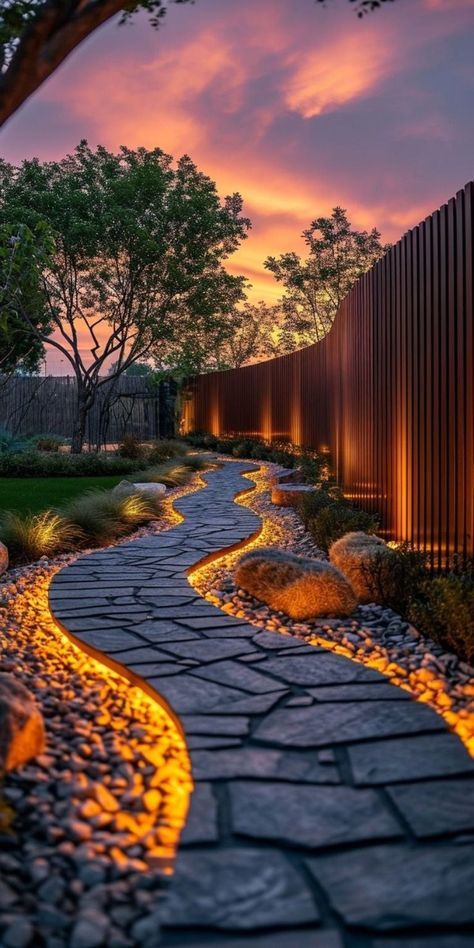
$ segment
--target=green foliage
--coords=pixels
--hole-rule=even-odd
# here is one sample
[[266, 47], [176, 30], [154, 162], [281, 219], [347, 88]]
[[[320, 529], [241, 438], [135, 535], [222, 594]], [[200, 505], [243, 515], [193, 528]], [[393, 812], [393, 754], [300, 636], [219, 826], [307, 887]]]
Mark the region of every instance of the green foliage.
[[408, 544], [403, 545], [390, 551], [390, 555], [374, 557], [370, 565], [361, 566], [361, 570], [368, 589], [373, 591], [372, 600], [391, 608], [406, 618], [410, 610], [412, 602], [416, 599], [427, 580], [428, 575], [427, 571], [428, 559], [424, 552], [415, 550]]
[[183, 454], [183, 444], [178, 441], [164, 439], [153, 442], [148, 451], [147, 459], [150, 464], [156, 465]]
[[13, 434], [5, 429], [0, 429], [0, 455], [8, 453], [17, 453], [23, 450], [27, 447], [27, 443], [19, 436]]
[[317, 517], [322, 510], [335, 504], [326, 491], [320, 489], [316, 492], [312, 493], [303, 494], [299, 500], [297, 510], [302, 520], [306, 527]]
[[359, 277], [369, 269], [383, 254], [388, 248], [380, 243], [380, 235], [375, 228], [370, 232], [352, 229], [344, 208], [336, 207], [329, 218], [318, 217], [303, 234], [309, 251], [307, 259], [303, 261], [295, 252], [284, 253], [278, 258], [268, 256], [264, 265], [284, 288], [284, 294], [280, 303], [283, 314], [280, 344], [282, 348], [290, 351], [319, 341], [329, 332], [340, 304]]
[[65, 453], [49, 453], [31, 450], [0, 453], [0, 476], [19, 477], [89, 476], [100, 475], [125, 475], [147, 467], [147, 460], [134, 460], [113, 456], [103, 453], [89, 453], [81, 455], [73, 455]]
[[[51, 323], [42, 277], [43, 271], [50, 261], [54, 245], [50, 229], [44, 221], [37, 221], [30, 227], [18, 221], [0, 222], [0, 372], [6, 374], [21, 370], [33, 371], [37, 369], [44, 353], [43, 343], [49, 332]], [[0, 163], [0, 178], [2, 171], [6, 181], [13, 173], [13, 169]]]
[[[37, 324], [42, 306], [50, 319], [38, 337], [59, 351], [78, 380], [77, 416], [72, 434], [74, 451], [81, 451], [87, 417], [100, 387], [123, 373], [135, 363], [153, 359], [157, 366], [178, 367], [189, 347], [212, 331], [232, 324], [232, 309], [243, 296], [244, 278], [230, 275], [223, 264], [246, 236], [251, 222], [242, 215], [243, 200], [237, 192], [221, 200], [214, 182], [185, 155], [176, 162], [159, 148], [131, 150], [123, 147], [115, 154], [100, 146], [94, 150], [84, 141], [64, 160], [44, 163], [29, 159], [16, 168], [0, 164], [0, 230], [13, 234], [33, 235], [42, 227], [50, 241], [49, 251], [33, 267], [34, 279], [39, 279], [40, 292], [33, 294]], [[16, 323], [29, 341], [31, 333], [30, 295], [22, 286], [30, 287], [29, 262], [35, 243], [30, 235], [29, 250], [13, 259], [23, 261], [12, 278]], [[114, 371], [107, 376], [104, 369], [112, 362]], [[134, 292], [123, 292], [132, 285]]]
[[323, 506], [315, 516], [307, 522], [307, 528], [311, 534], [318, 548], [327, 552], [331, 544], [345, 534], [354, 531], [363, 531], [369, 533], [375, 533], [378, 526], [378, 518], [364, 511], [349, 507], [348, 505], [330, 502], [329, 505]]
[[34, 446], [39, 451], [57, 453], [61, 445], [64, 444], [64, 438], [53, 435], [37, 435], [30, 439], [30, 444]]
[[417, 596], [410, 605], [408, 612], [409, 619], [421, 633], [433, 639], [468, 662], [474, 661], [474, 580], [470, 572], [465, 575], [452, 573], [427, 579], [417, 592]]
[[161, 509], [160, 503], [154, 498], [149, 498], [136, 494], [123, 494], [105, 490], [94, 490], [85, 493], [73, 500], [62, 508], [62, 513], [68, 521], [78, 527], [85, 542], [91, 542], [95, 544], [103, 544], [132, 531], [137, 527], [158, 516]]
[[117, 450], [120, 457], [135, 460], [144, 457], [144, 449], [140, 440], [140, 439], [132, 435], [125, 434]]
[[0, 517], [0, 539], [8, 548], [11, 563], [19, 563], [35, 561], [44, 556], [52, 556], [60, 550], [69, 549], [80, 536], [80, 532], [75, 525], [59, 514], [51, 510], [47, 510], [37, 514], [19, 514], [9, 511], [4, 512]]

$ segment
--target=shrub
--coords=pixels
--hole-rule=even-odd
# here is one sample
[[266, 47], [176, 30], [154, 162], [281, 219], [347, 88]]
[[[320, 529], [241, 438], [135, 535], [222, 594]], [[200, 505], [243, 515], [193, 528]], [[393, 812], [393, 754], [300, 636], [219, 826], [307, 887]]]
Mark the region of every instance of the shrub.
[[36, 450], [44, 452], [49, 452], [58, 453], [60, 446], [64, 443], [64, 439], [55, 435], [37, 435], [30, 439], [30, 445], [37, 449]]
[[308, 521], [307, 526], [317, 546], [324, 551], [327, 552], [331, 544], [345, 534], [354, 531], [363, 531], [367, 533], [375, 533], [378, 526], [378, 518], [366, 512], [352, 508], [347, 505], [333, 502], [328, 505], [322, 507], [315, 517]]
[[77, 527], [61, 515], [50, 510], [37, 514], [19, 514], [8, 511], [3, 514], [0, 519], [0, 538], [7, 547], [9, 552], [11, 562], [29, 562], [37, 560], [42, 556], [49, 556], [61, 550], [69, 548], [79, 539], [81, 534]]
[[412, 602], [419, 594], [420, 589], [427, 580], [427, 573], [428, 558], [426, 553], [412, 549], [407, 543], [397, 548], [392, 550], [389, 558], [375, 558], [371, 564], [364, 568], [366, 579], [373, 591], [375, 601], [392, 608], [406, 618]]
[[146, 467], [148, 462], [143, 459], [134, 461], [130, 459], [122, 458], [101, 453], [89, 453], [78, 455], [74, 455], [63, 453], [48, 453], [37, 451], [29, 450], [24, 452], [0, 453], [0, 476], [23, 477], [85, 476], [106, 475], [125, 475]]
[[118, 448], [118, 455], [123, 458], [131, 459], [135, 460], [144, 457], [144, 449], [139, 439], [133, 435], [124, 435], [123, 439]]
[[161, 440], [153, 443], [149, 450], [147, 458], [150, 464], [158, 464], [166, 461], [178, 456], [183, 453], [183, 445], [177, 441], [169, 440]]
[[323, 463], [326, 463], [326, 460], [316, 455], [312, 455], [304, 453], [300, 457], [298, 465], [301, 469], [304, 480], [307, 483], [315, 485], [321, 480], [321, 475]]
[[319, 491], [303, 494], [299, 500], [297, 510], [304, 524], [308, 527], [310, 522], [324, 509], [334, 504], [334, 502], [325, 490], [320, 489]]
[[347, 616], [355, 609], [356, 602], [351, 586], [340, 572], [335, 567], [323, 560], [314, 560], [297, 556], [286, 551], [270, 548], [259, 548], [243, 555], [238, 564], [235, 575], [236, 583], [256, 598], [266, 603], [276, 610], [280, 610], [296, 620], [334, 614], [341, 616]]
[[24, 450], [27, 445], [25, 440], [20, 437], [9, 432], [5, 429], [0, 429], [0, 455], [8, 453], [16, 453]]
[[418, 591], [418, 596], [409, 606], [408, 617], [420, 632], [438, 642], [445, 648], [455, 653], [467, 662], [474, 662], [474, 579], [469, 575], [450, 574], [427, 579]]

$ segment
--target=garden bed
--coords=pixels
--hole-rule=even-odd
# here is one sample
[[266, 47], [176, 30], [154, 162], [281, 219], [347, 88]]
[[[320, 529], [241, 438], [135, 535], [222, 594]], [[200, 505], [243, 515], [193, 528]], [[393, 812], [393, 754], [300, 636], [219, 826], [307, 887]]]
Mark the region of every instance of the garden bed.
[[[54, 573], [76, 559], [76, 555], [64, 555], [10, 571], [0, 582], [0, 671], [14, 674], [36, 697], [45, 718], [47, 745], [45, 753], [25, 767], [5, 776], [0, 800], [0, 874], [9, 880], [0, 884], [0, 924], [2, 944], [26, 946], [84, 944], [140, 944], [160, 930], [157, 913], [185, 818], [192, 784], [184, 738], [167, 712], [138, 688], [73, 645], [51, 617], [48, 605], [48, 588]], [[202, 486], [197, 473], [187, 485], [169, 492], [161, 520], [139, 530], [135, 537], [164, 531], [181, 519], [172, 509], [173, 500]]]
[[[205, 598], [224, 609], [226, 613], [248, 621], [262, 629], [293, 635], [315, 645], [321, 645], [387, 674], [392, 683], [409, 691], [413, 696], [434, 708], [474, 754], [474, 668], [437, 643], [419, 634], [416, 629], [393, 610], [379, 605], [360, 605], [348, 619], [319, 619], [297, 622], [280, 612], [275, 612], [237, 587], [234, 578], [234, 570], [240, 554], [233, 553], [195, 571], [190, 577], [192, 584]], [[280, 547], [303, 556], [324, 557], [324, 553], [317, 548], [298, 515], [293, 510], [274, 506], [270, 498], [270, 478], [279, 470], [277, 465], [265, 463], [260, 474], [250, 476], [257, 482], [257, 490], [238, 501], [256, 512], [263, 519], [263, 530], [257, 539], [245, 548], [265, 546]]]

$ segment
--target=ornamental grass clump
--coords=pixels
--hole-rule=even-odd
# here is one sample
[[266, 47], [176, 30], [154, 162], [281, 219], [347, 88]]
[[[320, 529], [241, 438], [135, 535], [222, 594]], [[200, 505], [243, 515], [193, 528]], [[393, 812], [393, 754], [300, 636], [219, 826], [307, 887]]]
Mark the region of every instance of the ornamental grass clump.
[[63, 512], [67, 519], [79, 527], [84, 538], [97, 544], [106, 543], [125, 534], [159, 516], [161, 510], [161, 506], [157, 498], [134, 494], [122, 494], [106, 490], [97, 489], [86, 492], [73, 500], [63, 508]]
[[21, 514], [10, 511], [3, 513], [0, 519], [0, 538], [7, 548], [11, 563], [25, 563], [35, 561], [44, 556], [48, 557], [62, 550], [69, 549], [82, 538], [82, 532], [77, 525], [58, 513], [51, 510], [47, 510], [36, 514]]
[[359, 601], [363, 603], [374, 602], [384, 604], [386, 600], [387, 586], [390, 576], [392, 564], [395, 557], [395, 551], [386, 545], [383, 539], [375, 535], [370, 535], [361, 531], [354, 531], [346, 534], [331, 545], [329, 551], [330, 562], [340, 570], [349, 581]]
[[300, 557], [285, 551], [272, 548], [261, 548], [250, 551], [242, 556], [237, 566], [235, 575], [236, 583], [257, 599], [296, 620], [302, 620], [326, 615], [349, 616], [356, 607], [356, 600], [351, 586], [339, 570], [326, 561]]

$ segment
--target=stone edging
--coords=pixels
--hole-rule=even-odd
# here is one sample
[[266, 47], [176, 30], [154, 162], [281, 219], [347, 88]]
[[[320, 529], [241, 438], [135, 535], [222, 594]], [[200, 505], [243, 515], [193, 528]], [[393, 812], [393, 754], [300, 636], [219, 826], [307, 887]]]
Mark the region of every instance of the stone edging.
[[[352, 945], [352, 930], [366, 930], [365, 944], [383, 948], [376, 935], [396, 931], [396, 940], [386, 946], [415, 945], [404, 932], [414, 928], [452, 932], [474, 925], [474, 853], [466, 835], [474, 831], [473, 795], [474, 765], [458, 738], [448, 732], [441, 718], [371, 669], [292, 638], [263, 632], [204, 601], [188, 583], [187, 572], [221, 552], [233, 550], [260, 532], [260, 518], [233, 500], [250, 486], [242, 476], [257, 465], [229, 461], [219, 470], [203, 475], [207, 488], [180, 498], [174, 506], [186, 519], [169, 531], [82, 556], [55, 576], [49, 592], [52, 614], [75, 643], [121, 672], [169, 708], [184, 730], [192, 763], [195, 789], [172, 884], [162, 914], [168, 944], [206, 944], [328, 948]], [[258, 932], [274, 928], [280, 933], [257, 937]], [[437, 936], [426, 939], [426, 948], [435, 948]]]

